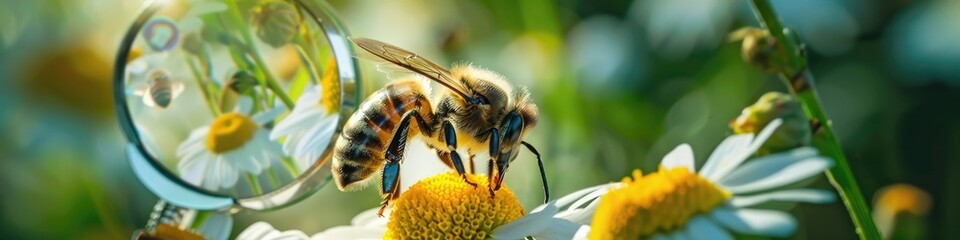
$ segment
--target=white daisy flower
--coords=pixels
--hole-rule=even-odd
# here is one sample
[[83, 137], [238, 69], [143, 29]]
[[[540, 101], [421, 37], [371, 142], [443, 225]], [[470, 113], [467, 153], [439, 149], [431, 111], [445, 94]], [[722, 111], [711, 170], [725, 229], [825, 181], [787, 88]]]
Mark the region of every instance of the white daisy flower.
[[[544, 214], [534, 213], [500, 228], [501, 234], [494, 237], [509, 239], [561, 231], [561, 238], [585, 238], [589, 235], [591, 239], [628, 238], [676, 239], [733, 239], [728, 230], [741, 234], [774, 237], [790, 236], [796, 228], [796, 220], [787, 213], [775, 210], [752, 209], [748, 207], [771, 201], [826, 203], [835, 200], [831, 191], [811, 189], [775, 190], [776, 188], [791, 184], [819, 174], [831, 167], [832, 161], [818, 156], [814, 149], [805, 147], [782, 153], [766, 156], [744, 163], [769, 137], [780, 124], [781, 120], [772, 121], [756, 138], [753, 134], [744, 134], [728, 137], [714, 151], [700, 171], [696, 172], [692, 150], [688, 144], [680, 145], [662, 159], [660, 171], [643, 176], [639, 170], [634, 171], [633, 179], [625, 178], [623, 182], [600, 185], [582, 190], [540, 207]], [[573, 231], [564, 221], [590, 225]], [[558, 212], [556, 207], [569, 205], [566, 210]]]
[[275, 141], [281, 138], [286, 137], [283, 147], [284, 152], [295, 159], [300, 169], [309, 168], [324, 152], [332, 139], [338, 120], [338, 115], [329, 113], [322, 101], [323, 97], [319, 85], [315, 87], [308, 87], [298, 99], [293, 111], [276, 125], [268, 137]]
[[180, 160], [177, 166], [179, 173], [183, 179], [190, 183], [209, 189], [217, 190], [233, 187], [239, 178], [240, 171], [254, 175], [258, 175], [270, 166], [272, 159], [284, 156], [279, 145], [268, 138], [269, 130], [263, 126], [283, 112], [283, 107], [259, 113], [251, 117], [239, 112], [226, 113], [218, 117], [209, 125], [198, 128], [192, 131], [187, 139], [177, 148], [177, 155]]
[[236, 240], [301, 240], [308, 239], [307, 235], [301, 231], [297, 230], [280, 231], [276, 229], [268, 223], [260, 221], [262, 222], [257, 222], [251, 225], [237, 236]]
[[[239, 234], [237, 240], [269, 240], [273, 239], [296, 240], [352, 240], [365, 239], [369, 240], [378, 239], [382, 239], [387, 229], [388, 218], [381, 218], [377, 216], [378, 207], [362, 212], [352, 219], [350, 225], [333, 227], [309, 237], [301, 231], [295, 230], [279, 231], [267, 222], [258, 222], [252, 225]], [[389, 211], [384, 214], [389, 215]]]

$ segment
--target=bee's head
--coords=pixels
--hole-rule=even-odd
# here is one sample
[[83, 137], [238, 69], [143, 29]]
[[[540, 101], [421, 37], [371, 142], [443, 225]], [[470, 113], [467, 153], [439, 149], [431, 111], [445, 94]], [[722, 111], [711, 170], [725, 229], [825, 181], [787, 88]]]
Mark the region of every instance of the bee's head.
[[502, 184], [505, 174], [508, 169], [510, 164], [518, 155], [523, 136], [527, 127], [524, 117], [518, 111], [510, 111], [504, 118], [498, 128], [496, 136], [490, 139], [491, 143], [498, 145], [495, 147], [491, 147], [491, 156], [496, 156], [495, 160], [490, 167], [490, 172], [489, 185], [494, 190], [499, 190]]
[[462, 101], [466, 109], [474, 113], [474, 117], [485, 122], [489, 123], [491, 128], [501, 121], [506, 113], [512, 110], [516, 100], [513, 86], [507, 82], [505, 78], [499, 74], [482, 68], [471, 65], [463, 65], [452, 68], [453, 75], [458, 77], [467, 91], [468, 98]]

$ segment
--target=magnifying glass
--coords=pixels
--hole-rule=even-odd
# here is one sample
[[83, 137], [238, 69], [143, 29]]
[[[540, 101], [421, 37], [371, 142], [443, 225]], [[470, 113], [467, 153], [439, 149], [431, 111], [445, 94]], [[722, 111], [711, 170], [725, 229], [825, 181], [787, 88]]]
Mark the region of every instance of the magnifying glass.
[[198, 210], [263, 210], [283, 207], [304, 198], [331, 180], [328, 163], [336, 137], [359, 101], [358, 72], [344, 27], [333, 14], [329, 6], [318, 0], [165, 0], [148, 2], [126, 34], [118, 52], [114, 74], [114, 95], [119, 122], [129, 142], [128, 152], [132, 167], [144, 185], [164, 201], [180, 207]]

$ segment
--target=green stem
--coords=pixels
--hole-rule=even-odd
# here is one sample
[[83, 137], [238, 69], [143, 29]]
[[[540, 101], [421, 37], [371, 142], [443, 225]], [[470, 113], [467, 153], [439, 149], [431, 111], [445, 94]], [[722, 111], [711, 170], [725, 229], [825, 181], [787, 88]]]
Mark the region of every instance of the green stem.
[[751, 0], [753, 8], [762, 25], [778, 40], [776, 56], [771, 60], [777, 67], [780, 76], [787, 84], [791, 92], [802, 104], [809, 119], [814, 126], [814, 131], [813, 145], [823, 154], [832, 158], [836, 164], [826, 172], [829, 180], [839, 193], [847, 209], [861, 239], [882, 239], [873, 221], [870, 209], [863, 196], [837, 139], [833, 132], [830, 120], [824, 112], [814, 85], [814, 80], [806, 64], [807, 60], [799, 44], [789, 38], [768, 0]]
[[254, 194], [255, 195], [262, 195], [263, 191], [260, 184], [258, 179], [256, 177], [249, 173], [245, 173], [245, 177], [247, 181], [251, 187]]
[[[293, 109], [295, 105], [293, 101], [280, 86], [256, 47], [254, 41], [253, 36], [249, 29], [244, 22], [236, 1], [230, 1], [229, 7], [231, 14], [231, 21], [240, 29], [241, 35], [245, 43], [243, 48], [250, 52], [248, 53], [253, 57], [254, 61], [258, 67], [257, 69], [263, 73], [265, 79], [257, 78], [263, 86], [265, 86], [278, 96], [288, 109]], [[268, 104], [272, 104], [271, 100]]]
[[189, 58], [190, 57], [185, 56], [185, 60], [189, 65], [195, 81], [199, 88], [202, 94], [204, 99], [214, 116], [220, 116], [221, 112], [217, 105], [212, 98], [212, 94], [207, 86], [204, 82], [205, 77], [204, 79], [203, 75], [196, 65], [196, 63]]
[[276, 189], [279, 185], [279, 179], [275, 172], [271, 169], [267, 169], [269, 170], [266, 170], [266, 173], [272, 189]]
[[294, 179], [300, 175], [300, 172], [296, 166], [296, 165], [292, 160], [292, 158], [287, 157], [283, 157], [280, 161], [282, 164], [288, 171]]
[[309, 59], [311, 58], [304, 49], [304, 48], [300, 46], [296, 46], [297, 52], [307, 69], [308, 74], [310, 77], [313, 83], [319, 85], [320, 83], [320, 76], [317, 68], [314, 64], [312, 60]]

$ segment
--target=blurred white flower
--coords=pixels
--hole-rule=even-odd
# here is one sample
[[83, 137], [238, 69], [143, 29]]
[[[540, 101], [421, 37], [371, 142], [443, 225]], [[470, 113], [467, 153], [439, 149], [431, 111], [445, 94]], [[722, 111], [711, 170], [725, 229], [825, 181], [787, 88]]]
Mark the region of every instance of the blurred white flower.
[[300, 169], [307, 169], [326, 151], [334, 135], [338, 120], [338, 115], [329, 113], [322, 103], [322, 92], [319, 85], [315, 87], [307, 87], [299, 98], [292, 112], [278, 123], [269, 135], [270, 140], [277, 140], [286, 137], [283, 147], [284, 152], [295, 159]]
[[634, 77], [647, 70], [646, 60], [641, 58], [642, 52], [638, 51], [639, 47], [628, 25], [611, 16], [596, 16], [584, 20], [571, 29], [567, 40], [570, 57], [570, 63], [578, 77], [589, 90], [593, 90], [600, 94], [605, 94], [613, 90], [631, 89], [638, 84]]
[[276, 107], [275, 109], [259, 113], [251, 117], [237, 112], [226, 113], [214, 119], [211, 124], [193, 130], [185, 141], [181, 143], [177, 150], [177, 155], [180, 160], [177, 166], [178, 171], [182, 178], [188, 182], [208, 189], [217, 190], [234, 186], [239, 178], [240, 171], [252, 174], [258, 175], [270, 166], [272, 159], [282, 157], [282, 151], [278, 143], [268, 140], [269, 130], [262, 126], [277, 117], [284, 109]]
[[642, 26], [649, 40], [650, 48], [669, 59], [684, 59], [697, 49], [709, 49], [718, 46], [726, 35], [732, 21], [735, 8], [734, 4], [740, 2], [731, 0], [639, 0], [633, 2], [629, 14], [630, 18]]
[[898, 67], [912, 77], [906, 78], [919, 83], [925, 83], [931, 80], [940, 79], [954, 86], [960, 85], [960, 69], [957, 65], [960, 60], [960, 34], [960, 30], [957, 26], [960, 21], [960, 1], [931, 1], [920, 4], [898, 16], [890, 30], [892, 58]]

